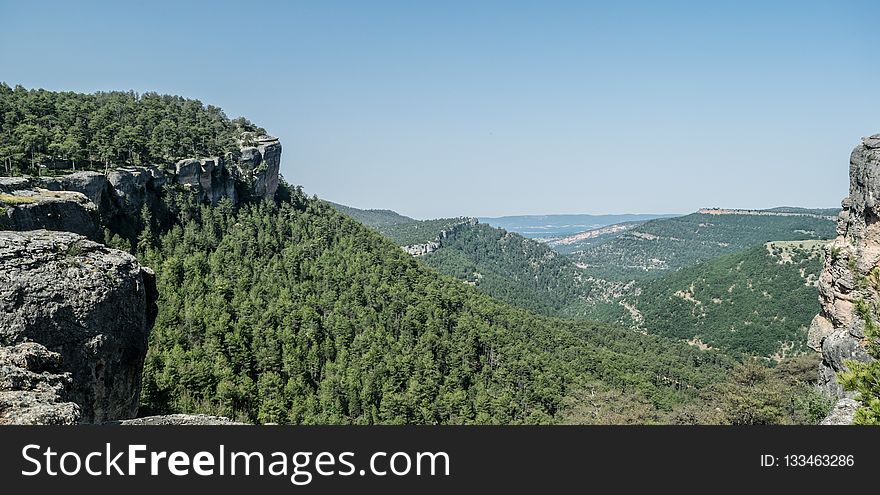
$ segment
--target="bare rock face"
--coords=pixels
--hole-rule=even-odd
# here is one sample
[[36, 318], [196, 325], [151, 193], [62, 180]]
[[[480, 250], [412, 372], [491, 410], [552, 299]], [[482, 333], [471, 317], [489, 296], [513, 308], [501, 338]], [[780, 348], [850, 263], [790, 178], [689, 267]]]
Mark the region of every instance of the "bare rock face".
[[243, 179], [251, 184], [255, 196], [270, 200], [274, 198], [279, 184], [280, 165], [282, 148], [280, 142], [277, 138], [270, 136], [261, 136], [256, 139], [256, 146], [241, 148], [238, 163], [239, 172]]
[[152, 208], [156, 208], [162, 186], [166, 183], [166, 175], [156, 167], [122, 167], [108, 171], [107, 180], [110, 186], [108, 200], [96, 204], [103, 205], [102, 209], [109, 208], [108, 214], [113, 215], [127, 216], [138, 215], [145, 204]]
[[[156, 314], [157, 296], [153, 272], [140, 266], [132, 255], [103, 246], [74, 233], [38, 230], [26, 232], [0, 232], [0, 346], [11, 347], [35, 342], [60, 356], [60, 364], [52, 357], [29, 360], [21, 357], [6, 358], [7, 362], [42, 362], [70, 375], [71, 380], [65, 398], [79, 406], [82, 422], [91, 423], [134, 417], [137, 413], [142, 368], [147, 346], [148, 333]], [[33, 372], [46, 366], [29, 367], [21, 368]]]
[[78, 405], [65, 399], [71, 382], [70, 373], [60, 373], [61, 356], [36, 343], [30, 342], [0, 348], [0, 424], [43, 425], [69, 425], [78, 423], [80, 418], [80, 409]]
[[841, 398], [836, 404], [828, 416], [821, 421], [820, 425], [851, 425], [853, 421], [855, 412], [859, 405], [859, 403], [850, 398]]
[[402, 250], [415, 257], [423, 256], [435, 252], [443, 246], [444, 241], [455, 237], [464, 229], [478, 225], [478, 220], [472, 217], [468, 217], [440, 231], [437, 237], [433, 240], [426, 243], [402, 246]]
[[108, 182], [106, 177], [101, 173], [93, 171], [82, 171], [59, 177], [44, 177], [40, 178], [43, 187], [52, 191], [72, 191], [82, 193], [95, 205], [100, 208], [103, 202], [107, 199], [108, 189]]
[[846, 369], [845, 360], [868, 361], [874, 359], [866, 352], [867, 344], [864, 333], [866, 310], [871, 313], [880, 299], [880, 134], [866, 138], [853, 150], [850, 160], [850, 195], [842, 201], [842, 210], [838, 216], [837, 237], [825, 247], [825, 262], [819, 281], [820, 313], [814, 318], [808, 334], [811, 347], [820, 350], [823, 358], [819, 373], [819, 385], [828, 395], [839, 398], [847, 395], [836, 379], [837, 372]]
[[28, 178], [5, 178], [0, 183], [0, 229], [21, 231], [39, 229], [74, 232], [95, 240], [100, 239], [100, 230], [98, 226], [98, 209], [83, 193], [69, 191], [52, 191], [35, 186], [34, 181]]
[[234, 173], [226, 166], [225, 160], [221, 157], [197, 159], [187, 159], [178, 161], [175, 168], [178, 183], [193, 190], [197, 195], [199, 201], [208, 202], [215, 205], [224, 197], [228, 198], [234, 203], [238, 202]]
[[198, 415], [176, 414], [169, 415], [151, 416], [120, 421], [114, 424], [125, 426], [155, 426], [178, 425], [196, 426], [213, 425], [243, 425], [246, 423], [238, 423], [224, 417], [196, 414]]

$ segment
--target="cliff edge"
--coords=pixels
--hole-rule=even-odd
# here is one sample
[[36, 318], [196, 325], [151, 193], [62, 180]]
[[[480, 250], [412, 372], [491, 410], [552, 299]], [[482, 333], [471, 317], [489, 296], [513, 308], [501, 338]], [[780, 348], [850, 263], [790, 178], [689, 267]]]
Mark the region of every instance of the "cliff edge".
[[850, 177], [849, 196], [842, 201], [842, 210], [838, 216], [837, 237], [826, 245], [824, 265], [819, 281], [820, 312], [812, 321], [808, 336], [808, 345], [822, 354], [822, 361], [819, 371], [819, 387], [830, 396], [837, 398], [851, 398], [851, 394], [845, 392], [837, 380], [837, 373], [846, 369], [845, 360], [870, 361], [864, 330], [867, 316], [865, 310], [880, 301], [880, 133], [866, 138], [853, 151], [850, 158]]
[[[0, 416], [13, 423], [30, 421], [29, 417], [51, 418], [43, 422], [58, 423], [81, 422], [92, 423], [131, 418], [137, 414], [143, 364], [147, 348], [147, 337], [155, 317], [157, 296], [153, 271], [143, 267], [128, 253], [108, 248], [74, 233], [37, 230], [24, 232], [0, 232], [0, 379], [5, 400], [0, 399]], [[63, 407], [64, 411], [49, 416], [39, 413], [39, 407]], [[66, 402], [74, 403], [79, 410], [77, 418], [70, 406], [56, 406]]]

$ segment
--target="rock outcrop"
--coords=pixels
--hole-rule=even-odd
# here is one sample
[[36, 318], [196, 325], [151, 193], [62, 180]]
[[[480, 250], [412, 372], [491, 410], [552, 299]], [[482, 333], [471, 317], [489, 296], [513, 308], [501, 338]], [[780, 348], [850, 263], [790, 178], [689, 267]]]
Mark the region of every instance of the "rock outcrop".
[[434, 240], [424, 243], [402, 246], [402, 249], [411, 255], [416, 257], [426, 255], [436, 251], [442, 247], [444, 241], [452, 238], [459, 233], [462, 229], [475, 226], [479, 221], [475, 218], [464, 218], [460, 221], [440, 231], [438, 235]]
[[53, 191], [75, 191], [83, 194], [95, 205], [100, 207], [105, 199], [107, 199], [108, 185], [107, 178], [101, 173], [93, 171], [82, 171], [59, 177], [41, 177], [40, 180], [44, 188]]
[[78, 172], [63, 176], [34, 178], [43, 188], [57, 192], [71, 191], [83, 194], [98, 208], [104, 221], [117, 216], [127, 216], [138, 215], [144, 205], [154, 208], [158, 205], [162, 187], [166, 182], [166, 175], [157, 167], [120, 167], [108, 171], [106, 176], [102, 173], [91, 171]]
[[175, 166], [177, 182], [194, 191], [197, 195], [198, 200], [216, 205], [222, 198], [229, 198], [234, 204], [238, 202], [235, 173], [227, 167], [225, 161], [221, 156], [211, 158], [180, 160]]
[[431, 253], [439, 249], [441, 245], [439, 241], [431, 241], [426, 243], [403, 246], [402, 245], [402, 249], [412, 256], [423, 256]]
[[[154, 275], [127, 253], [111, 249], [72, 233], [37, 230], [26, 232], [0, 232], [0, 346], [4, 346], [7, 364], [2, 375], [8, 378], [12, 362], [24, 371], [17, 375], [44, 371], [69, 373], [71, 381], [65, 391], [62, 378], [48, 378], [42, 387], [36, 380], [33, 385], [18, 386], [21, 390], [40, 393], [47, 399], [56, 391], [57, 399], [43, 401], [50, 406], [63, 399], [79, 406], [81, 422], [92, 423], [134, 417], [137, 412], [148, 333], [156, 314], [156, 292]], [[19, 346], [34, 342], [57, 354], [46, 356], [34, 350], [36, 358], [22, 357]], [[73, 414], [59, 414], [59, 422], [70, 422]]]
[[19, 231], [43, 229], [78, 233], [94, 240], [100, 239], [101, 233], [99, 228], [98, 209], [84, 194], [73, 191], [53, 191], [36, 186], [35, 181], [29, 178], [1, 178], [0, 183], [0, 230], [14, 230]]
[[253, 194], [257, 197], [268, 199], [274, 198], [279, 183], [281, 152], [282, 150], [280, 142], [277, 138], [270, 136], [258, 136], [256, 140], [257, 146], [241, 148], [237, 161], [239, 172], [244, 180], [250, 185]]
[[828, 415], [821, 421], [820, 425], [850, 425], [852, 424], [855, 412], [859, 405], [858, 402], [850, 398], [844, 398], [839, 400]]
[[247, 146], [225, 157], [213, 157], [197, 159], [187, 159], [178, 161], [175, 166], [175, 174], [177, 182], [194, 191], [200, 201], [216, 205], [222, 198], [228, 198], [236, 205], [244, 192], [247, 196], [273, 200], [279, 184], [281, 145], [278, 139], [270, 136], [260, 136], [256, 138], [256, 146]]
[[121, 167], [108, 171], [107, 180], [109, 184], [109, 198], [105, 201], [98, 203], [103, 209], [108, 208], [107, 217], [117, 216], [126, 217], [139, 214], [142, 207], [146, 205], [153, 210], [158, 209], [162, 187], [167, 181], [165, 173], [157, 167]]
[[62, 357], [37, 343], [29, 342], [0, 348], [0, 424], [43, 425], [69, 425], [78, 423], [80, 418], [80, 407], [74, 403], [66, 400], [67, 392], [71, 382], [70, 374], [60, 372]]
[[853, 151], [850, 160], [850, 181], [849, 196], [842, 201], [842, 210], [838, 216], [837, 237], [825, 247], [826, 255], [818, 286], [819, 292], [820, 312], [811, 323], [808, 338], [809, 345], [821, 353], [823, 357], [819, 372], [819, 387], [830, 396], [843, 399], [848, 395], [837, 382], [836, 374], [846, 368], [845, 360], [869, 361], [873, 359], [868, 353], [864, 330], [866, 321], [880, 300], [880, 134], [865, 138]]
[[194, 426], [217, 425], [244, 425], [245, 423], [236, 422], [224, 417], [196, 414], [197, 415], [179, 414], [170, 414], [172, 415], [151, 416], [115, 422], [114, 424], [125, 426], [156, 426], [179, 425]]

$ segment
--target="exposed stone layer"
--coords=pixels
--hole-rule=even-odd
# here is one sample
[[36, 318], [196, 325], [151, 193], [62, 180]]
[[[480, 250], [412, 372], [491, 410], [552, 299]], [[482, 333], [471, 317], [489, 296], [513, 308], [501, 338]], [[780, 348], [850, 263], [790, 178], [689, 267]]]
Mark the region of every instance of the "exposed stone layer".
[[246, 423], [239, 423], [224, 417], [205, 415], [170, 414], [170, 415], [152, 416], [120, 421], [114, 424], [125, 426], [155, 426], [178, 425], [198, 426], [213, 425], [243, 425]]
[[156, 313], [155, 303], [157, 298], [154, 274], [149, 270], [140, 266], [131, 254], [107, 248], [73, 233], [39, 230], [26, 232], [0, 232], [0, 346], [12, 346], [28, 342], [36, 342], [61, 356], [60, 370], [71, 374], [72, 381], [67, 398], [79, 405], [83, 422], [100, 422], [134, 417], [137, 412], [148, 333]]
[[447, 228], [440, 231], [437, 237], [433, 240], [425, 243], [402, 246], [402, 249], [411, 255], [416, 257], [426, 255], [436, 251], [442, 247], [443, 242], [454, 237], [464, 229], [477, 225], [478, 219], [470, 217], [452, 225]]
[[839, 371], [846, 369], [845, 361], [850, 359], [862, 361], [873, 360], [866, 351], [867, 343], [864, 332], [864, 308], [874, 308], [880, 299], [880, 214], [880, 134], [865, 139], [853, 151], [850, 158], [850, 181], [849, 196], [842, 201], [842, 210], [838, 216], [837, 237], [825, 247], [826, 255], [818, 286], [821, 310], [811, 324], [808, 340], [811, 347], [820, 351], [823, 359], [819, 372], [819, 386], [829, 395], [840, 398], [848, 395], [837, 382], [836, 376]]
[[82, 171], [59, 177], [44, 177], [40, 178], [43, 187], [52, 191], [75, 191], [83, 194], [95, 205], [100, 207], [108, 192], [108, 181], [104, 174], [93, 171]]
[[71, 382], [70, 374], [58, 372], [62, 361], [60, 354], [50, 351], [40, 344], [30, 342], [17, 344], [13, 346], [0, 347], [0, 424], [40, 425], [65, 425], [76, 424], [80, 418], [80, 408], [75, 403], [66, 401], [67, 390]]
[[40, 229], [74, 232], [95, 240], [101, 237], [98, 220], [98, 208], [82, 193], [71, 191], [53, 191], [35, 186], [30, 178], [5, 178], [0, 184], [0, 230], [15, 230], [20, 231]]
[[234, 204], [238, 202], [238, 196], [236, 186], [235, 172], [227, 167], [225, 161], [221, 156], [212, 158], [179, 160], [175, 167], [177, 182], [193, 190], [197, 195], [199, 201], [206, 202], [216, 205], [223, 198], [229, 198]]
[[240, 174], [251, 186], [253, 194], [257, 197], [271, 200], [274, 196], [279, 184], [281, 154], [282, 148], [278, 139], [270, 136], [261, 136], [257, 138], [257, 145], [253, 147], [245, 147], [241, 148], [238, 160], [238, 169]]

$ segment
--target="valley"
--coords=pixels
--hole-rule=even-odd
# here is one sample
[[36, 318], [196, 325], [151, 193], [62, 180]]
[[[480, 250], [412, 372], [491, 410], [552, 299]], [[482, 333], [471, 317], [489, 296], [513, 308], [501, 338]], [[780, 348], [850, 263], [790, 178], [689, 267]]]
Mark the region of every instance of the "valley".
[[[481, 223], [471, 223], [440, 241], [427, 253], [419, 253], [421, 262], [445, 275], [453, 276], [500, 300], [545, 315], [603, 321], [688, 342], [703, 350], [716, 349], [775, 360], [807, 353], [807, 328], [818, 308], [816, 283], [822, 266], [822, 245], [834, 235], [836, 209], [817, 210], [781, 208], [768, 210], [703, 209], [691, 215], [614, 224], [584, 231], [558, 240], [532, 239]], [[353, 215], [401, 245], [405, 239], [389, 234], [448, 226], [452, 220], [418, 221], [402, 216], [394, 229], [374, 221], [356, 210]], [[590, 241], [596, 244], [577, 251], [570, 248]]]
[[[32, 237], [47, 246], [60, 230], [66, 244], [59, 263], [81, 263], [83, 242], [89, 253], [105, 251], [140, 265], [138, 287], [151, 286], [144, 304], [145, 347], [133, 351], [143, 363], [141, 376], [124, 391], [126, 416], [200, 414], [246, 423], [341, 424], [670, 424], [816, 423], [828, 412], [831, 400], [815, 387], [820, 357], [807, 346], [810, 323], [817, 312], [825, 243], [836, 236], [836, 209], [702, 210], [686, 215], [556, 215], [486, 219], [463, 217], [420, 220], [387, 209], [362, 210], [322, 200], [280, 177], [281, 142], [245, 119], [228, 119], [219, 109], [174, 96], [126, 93], [81, 94], [0, 88], [8, 111], [0, 135], [18, 151], [6, 160], [14, 175], [0, 180], [2, 223], [10, 260], [42, 251], [19, 248]], [[110, 108], [154, 140], [107, 139], [123, 131], [103, 117]], [[161, 129], [175, 127], [196, 136], [194, 147], [166, 146]], [[0, 347], [14, 351], [41, 330], [16, 322], [25, 333], [5, 335]], [[42, 122], [50, 139], [37, 143], [23, 139], [24, 120]], [[11, 296], [1, 300], [7, 313], [21, 319], [30, 309]], [[46, 166], [56, 139], [68, 142], [70, 153]], [[65, 404], [63, 421], [96, 421], [96, 414], [78, 415]], [[20, 281], [19, 267], [0, 265], [1, 276]], [[66, 287], [68, 271], [57, 272], [59, 282], [48, 286]], [[60, 109], [80, 107], [80, 121]], [[63, 317], [52, 324], [77, 332]], [[101, 419], [116, 420], [118, 414], [102, 409]]]

